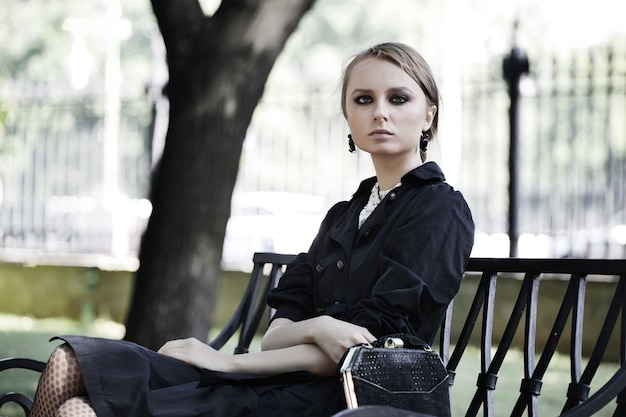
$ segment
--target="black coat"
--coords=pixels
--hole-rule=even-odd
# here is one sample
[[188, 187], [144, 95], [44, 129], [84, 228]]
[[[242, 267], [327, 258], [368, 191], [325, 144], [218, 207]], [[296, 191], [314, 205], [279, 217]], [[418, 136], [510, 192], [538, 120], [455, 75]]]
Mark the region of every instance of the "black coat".
[[277, 310], [275, 316], [297, 321], [324, 314], [366, 327], [377, 337], [395, 333], [410, 333], [431, 344], [447, 306], [458, 290], [474, 239], [474, 225], [470, 211], [462, 195], [445, 182], [443, 174], [436, 163], [429, 162], [411, 171], [402, 178], [401, 185], [390, 192], [358, 230], [357, 226], [359, 213], [367, 202], [376, 178], [364, 180], [350, 201], [340, 202], [330, 209], [308, 253], [300, 254], [288, 268], [279, 285], [268, 297], [268, 304]]

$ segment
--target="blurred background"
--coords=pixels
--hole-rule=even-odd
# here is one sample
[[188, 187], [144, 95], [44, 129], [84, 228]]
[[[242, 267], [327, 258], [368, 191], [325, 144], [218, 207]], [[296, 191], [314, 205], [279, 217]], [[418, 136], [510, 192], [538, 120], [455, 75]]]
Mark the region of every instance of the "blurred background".
[[[414, 45], [433, 66], [443, 94], [441, 130], [432, 156], [443, 168], [449, 182], [464, 193], [474, 213], [477, 230], [474, 256], [508, 256], [509, 100], [502, 62], [515, 46], [528, 58], [530, 71], [520, 80], [519, 120], [518, 257], [623, 257], [626, 253], [625, 175], [626, 165], [626, 28], [620, 20], [626, 9], [619, 0], [579, 1], [506, 1], [472, 0], [371, 2], [318, 0], [287, 44], [272, 73], [246, 137], [222, 261], [225, 269], [245, 269], [254, 250], [305, 251], [324, 212], [333, 202], [350, 197], [361, 179], [372, 174], [367, 155], [346, 152], [346, 125], [340, 113], [338, 88], [341, 69], [350, 55], [375, 42], [395, 40]], [[147, 196], [151, 168], [158, 161], [167, 124], [168, 104], [160, 91], [167, 81], [164, 48], [148, 2], [121, 2], [109, 0], [49, 2], [7, 0], [3, 5], [0, 60], [0, 258], [90, 256], [132, 270], [140, 238], [151, 208]], [[219, 2], [206, 0], [201, 4], [210, 15]], [[290, 225], [277, 234], [273, 225], [285, 221]]]
[[[216, 325], [226, 322], [240, 296], [254, 251], [300, 252], [307, 249], [326, 210], [337, 201], [349, 198], [363, 178], [374, 175], [367, 154], [347, 152], [347, 127], [340, 110], [340, 73], [350, 56], [371, 44], [391, 40], [407, 43], [419, 50], [432, 66], [442, 92], [440, 131], [429, 156], [441, 165], [449, 182], [466, 196], [477, 226], [473, 256], [508, 257], [513, 246], [517, 257], [626, 258], [626, 64], [626, 4], [621, 0], [393, 0], [318, 0], [289, 39], [272, 72], [245, 139], [222, 256], [224, 280], [216, 312]], [[0, 357], [19, 354], [44, 359], [52, 348], [44, 343], [51, 335], [74, 331], [122, 338], [141, 235], [152, 210], [148, 197], [151, 171], [161, 156], [170, 108], [162, 92], [168, 78], [164, 47], [149, 1], [93, 0], [3, 0], [0, 16]], [[515, 191], [511, 193], [509, 91], [503, 65], [517, 63], [519, 92], [515, 153]], [[202, 7], [209, 16], [219, 6], [219, 0], [202, 0]], [[513, 211], [516, 228], [510, 230]]]

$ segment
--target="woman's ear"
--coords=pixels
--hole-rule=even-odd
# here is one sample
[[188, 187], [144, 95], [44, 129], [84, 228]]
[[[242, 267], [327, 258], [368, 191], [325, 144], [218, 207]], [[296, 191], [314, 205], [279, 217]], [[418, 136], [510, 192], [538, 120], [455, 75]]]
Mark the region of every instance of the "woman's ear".
[[437, 112], [437, 106], [435, 105], [431, 105], [426, 114], [425, 122], [427, 123], [426, 129], [422, 129], [425, 130], [429, 130], [434, 120], [435, 116]]

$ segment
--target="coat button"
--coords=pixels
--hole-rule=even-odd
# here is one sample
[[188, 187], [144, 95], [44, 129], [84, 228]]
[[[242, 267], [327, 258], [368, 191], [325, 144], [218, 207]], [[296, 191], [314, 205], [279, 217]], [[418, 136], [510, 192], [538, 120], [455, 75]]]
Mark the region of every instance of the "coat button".
[[396, 196], [395, 192], [390, 192], [389, 197], [390, 200], [394, 200], [396, 197]]
[[316, 308], [316, 310], [317, 314], [321, 315], [322, 314], [326, 311], [325, 310], [324, 308]]
[[343, 270], [344, 268], [344, 262], [342, 260], [338, 260], [340, 261], [337, 261], [336, 265], [339, 270]]
[[316, 266], [316, 270], [319, 274], [320, 273], [324, 271], [324, 266], [323, 266], [319, 264]]
[[371, 234], [371, 230], [369, 229], [368, 229], [364, 232], [364, 236], [366, 236], [366, 237], [370, 235]]

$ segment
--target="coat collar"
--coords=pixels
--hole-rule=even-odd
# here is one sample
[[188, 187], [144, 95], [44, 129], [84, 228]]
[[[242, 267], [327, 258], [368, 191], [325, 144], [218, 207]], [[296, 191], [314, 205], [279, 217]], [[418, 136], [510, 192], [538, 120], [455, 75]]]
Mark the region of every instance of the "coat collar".
[[[442, 171], [436, 162], [429, 161], [410, 171], [401, 178], [401, 182], [403, 185], [408, 184], [423, 185], [429, 183], [446, 181]], [[362, 181], [356, 192], [354, 193], [354, 197], [364, 194], [368, 195], [377, 180], [375, 176]]]
[[[363, 207], [376, 181], [376, 176], [362, 181], [358, 189], [353, 197], [360, 201], [356, 204], [353, 204], [351, 209], [344, 214], [344, 221], [339, 221], [328, 235], [335, 240], [342, 246], [346, 253], [350, 253], [351, 247], [356, 236], [357, 240], [368, 228], [385, 222], [387, 217], [385, 204], [381, 204], [366, 221], [360, 230], [357, 229], [357, 222], [358, 214]], [[432, 183], [441, 182], [445, 180], [444, 176], [439, 166], [434, 162], [427, 162], [404, 175], [401, 180], [402, 185], [410, 185], [414, 187], [419, 187]]]

